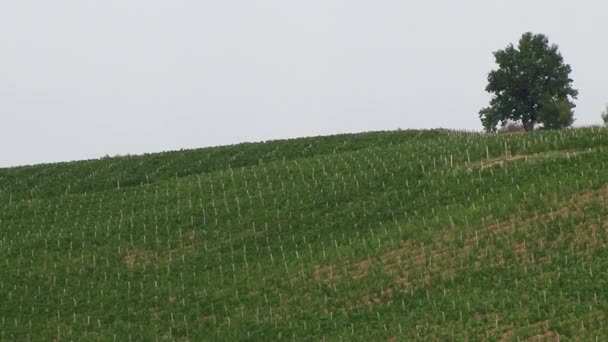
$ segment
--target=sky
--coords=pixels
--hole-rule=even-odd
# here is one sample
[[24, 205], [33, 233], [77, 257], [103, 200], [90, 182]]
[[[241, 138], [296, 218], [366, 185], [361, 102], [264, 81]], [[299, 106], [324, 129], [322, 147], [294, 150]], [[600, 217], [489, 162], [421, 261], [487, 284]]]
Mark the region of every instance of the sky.
[[488, 72], [495, 67], [492, 52], [517, 41], [524, 32], [544, 33], [558, 46], [566, 61], [573, 69], [574, 87], [580, 91], [575, 112], [576, 125], [600, 124], [600, 114], [608, 98], [608, 48], [606, 44], [608, 1], [510, 0], [439, 0], [421, 1], [399, 0], [255, 0], [100, 0], [0, 0], [0, 167], [96, 158], [107, 155], [134, 154], [286, 138], [379, 130], [438, 128], [482, 130], [477, 111], [487, 105], [491, 96], [484, 91]]

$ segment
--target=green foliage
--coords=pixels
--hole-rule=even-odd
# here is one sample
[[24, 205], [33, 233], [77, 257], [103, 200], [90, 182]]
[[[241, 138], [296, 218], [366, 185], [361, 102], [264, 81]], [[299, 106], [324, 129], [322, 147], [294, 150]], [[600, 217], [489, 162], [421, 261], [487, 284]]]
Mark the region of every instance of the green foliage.
[[[499, 114], [496, 112], [495, 108], [491, 107], [486, 107], [481, 109], [479, 113], [481, 121], [485, 131], [489, 133], [497, 133], [497, 126], [501, 121]], [[506, 123], [507, 120], [503, 120], [503, 123]]]
[[498, 69], [491, 71], [488, 76], [488, 84], [485, 90], [493, 95], [489, 107], [482, 109], [479, 113], [484, 129], [489, 132], [494, 132], [497, 124], [508, 120], [521, 121], [526, 131], [531, 131], [537, 123], [546, 128], [556, 128], [567, 127], [572, 121], [572, 110], [575, 106], [572, 100], [577, 98], [578, 91], [572, 88], [571, 69], [570, 65], [564, 63], [563, 58], [556, 45], [550, 45], [547, 37], [541, 34], [525, 33], [521, 38], [516, 49], [512, 44], [503, 49], [496, 51], [494, 55]]
[[574, 121], [572, 107], [568, 101], [564, 100], [555, 100], [548, 98], [543, 99], [541, 110], [539, 113], [539, 121], [543, 123], [543, 129], [561, 129], [569, 127], [573, 124]]
[[608, 127], [608, 103], [605, 107], [604, 111], [603, 111], [601, 116], [604, 123], [604, 125]]
[[190, 340], [194, 341], [289, 340], [536, 340], [538, 336], [563, 340], [604, 340], [608, 334], [605, 313], [608, 308], [608, 205], [608, 129], [589, 128], [516, 134], [492, 135], [441, 130], [385, 132], [301, 139], [6, 169], [0, 169], [0, 341], [45, 340]]

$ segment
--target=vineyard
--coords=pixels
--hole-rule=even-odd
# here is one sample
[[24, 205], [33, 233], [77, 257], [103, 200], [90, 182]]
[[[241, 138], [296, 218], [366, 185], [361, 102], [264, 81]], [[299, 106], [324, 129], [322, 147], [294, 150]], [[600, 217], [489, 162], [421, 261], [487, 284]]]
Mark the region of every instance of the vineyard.
[[497, 135], [442, 130], [382, 132], [298, 139], [86, 161], [0, 169], [0, 341], [35, 340], [220, 340], [229, 341], [326, 340], [404, 341], [417, 340], [605, 340], [608, 336], [608, 164], [608, 129], [586, 128]]

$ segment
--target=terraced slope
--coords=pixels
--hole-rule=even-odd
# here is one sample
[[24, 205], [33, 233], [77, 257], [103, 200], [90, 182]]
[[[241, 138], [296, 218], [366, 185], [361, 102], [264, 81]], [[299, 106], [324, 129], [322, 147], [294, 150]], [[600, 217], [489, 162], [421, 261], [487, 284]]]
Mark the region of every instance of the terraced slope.
[[608, 336], [605, 313], [608, 308], [608, 168], [608, 131], [595, 128], [498, 136], [442, 131], [399, 131], [301, 139], [130, 157], [5, 169], [0, 170], [0, 340], [354, 340], [519, 340], [558, 339], [605, 340]]

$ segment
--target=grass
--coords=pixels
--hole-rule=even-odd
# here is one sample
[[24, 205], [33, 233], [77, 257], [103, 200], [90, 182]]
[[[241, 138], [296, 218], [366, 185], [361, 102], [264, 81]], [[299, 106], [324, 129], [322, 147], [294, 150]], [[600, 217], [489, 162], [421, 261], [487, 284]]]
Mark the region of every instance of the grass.
[[0, 340], [473, 340], [604, 339], [608, 334], [606, 323], [608, 276], [608, 182], [608, 129], [590, 128], [505, 135], [489, 135], [441, 130], [385, 132], [310, 138], [68, 163], [0, 169]]

